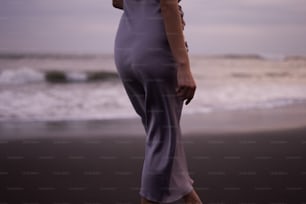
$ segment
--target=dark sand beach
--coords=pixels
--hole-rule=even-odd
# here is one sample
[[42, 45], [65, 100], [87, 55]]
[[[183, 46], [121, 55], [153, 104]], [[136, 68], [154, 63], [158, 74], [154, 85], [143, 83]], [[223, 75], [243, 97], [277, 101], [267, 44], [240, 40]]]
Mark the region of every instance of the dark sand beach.
[[[140, 177], [144, 154], [145, 135], [139, 119], [116, 119], [110, 120], [39, 122], [0, 122], [0, 203], [40, 203], [75, 204], [79, 203], [94, 204], [133, 204], [140, 203], [139, 197]], [[183, 140], [185, 147], [191, 176], [195, 181], [194, 186], [205, 204], [237, 203], [242, 204], [279, 203], [306, 204], [306, 108], [305, 104], [270, 109], [239, 111], [222, 111], [199, 115], [182, 115], [182, 124]]]

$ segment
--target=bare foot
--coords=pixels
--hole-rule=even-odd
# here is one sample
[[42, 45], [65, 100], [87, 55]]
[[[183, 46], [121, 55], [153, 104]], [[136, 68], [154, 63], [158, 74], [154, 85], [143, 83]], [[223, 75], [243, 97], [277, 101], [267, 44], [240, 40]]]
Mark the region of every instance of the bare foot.
[[183, 198], [185, 202], [185, 204], [203, 204], [198, 195], [195, 191], [194, 189], [193, 191], [183, 197]]

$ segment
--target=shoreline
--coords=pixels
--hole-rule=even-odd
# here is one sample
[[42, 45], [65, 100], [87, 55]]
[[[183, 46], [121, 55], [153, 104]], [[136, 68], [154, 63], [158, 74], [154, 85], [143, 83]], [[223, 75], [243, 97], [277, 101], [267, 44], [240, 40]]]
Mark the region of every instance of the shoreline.
[[[194, 114], [183, 114], [181, 120], [181, 128], [183, 137], [189, 137], [193, 135], [203, 135], [207, 134], [220, 135], [238, 133], [268, 132], [298, 129], [306, 127], [306, 103], [288, 105], [271, 109], [226, 110], [221, 110], [208, 113]], [[7, 139], [48, 138], [51, 137], [75, 138], [82, 137], [90, 138], [107, 137], [144, 137], [145, 133], [140, 118], [135, 118], [108, 119], [78, 120], [43, 121], [26, 121], [22, 122], [4, 121], [0, 122], [0, 140]]]

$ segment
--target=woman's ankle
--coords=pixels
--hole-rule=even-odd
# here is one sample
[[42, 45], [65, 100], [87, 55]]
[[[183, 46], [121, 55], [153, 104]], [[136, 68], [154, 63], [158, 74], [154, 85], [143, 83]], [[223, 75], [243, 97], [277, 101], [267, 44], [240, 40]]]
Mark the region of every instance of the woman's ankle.
[[183, 200], [184, 200], [186, 204], [202, 204], [202, 202], [195, 190], [193, 189], [192, 191], [184, 196], [183, 195]]

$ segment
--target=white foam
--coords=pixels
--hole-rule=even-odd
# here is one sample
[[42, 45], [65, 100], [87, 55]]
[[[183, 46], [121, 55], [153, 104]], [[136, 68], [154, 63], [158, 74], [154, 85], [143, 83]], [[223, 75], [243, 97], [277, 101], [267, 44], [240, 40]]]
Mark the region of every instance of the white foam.
[[22, 68], [9, 70], [10, 69], [5, 69], [0, 72], [0, 84], [22, 84], [34, 82], [40, 82], [44, 81], [44, 75], [43, 73], [28, 67], [20, 67]]
[[[290, 61], [239, 59], [206, 59], [199, 58], [192, 60], [192, 68], [197, 84], [196, 94], [190, 104], [183, 108], [183, 114], [208, 113], [220, 110], [270, 109], [291, 104], [306, 102], [306, 61]], [[132, 105], [120, 81], [112, 81], [85, 83], [52, 84], [44, 83], [33, 83], [45, 81], [43, 72], [50, 69], [37, 70], [29, 67], [22, 67], [13, 69], [4, 69], [0, 74], [0, 120], [4, 121], [9, 120], [79, 120], [98, 119], [121, 118], [129, 118], [138, 117], [132, 107]], [[66, 68], [62, 67], [62, 71], [67, 74], [68, 81], [82, 81], [86, 79], [85, 69], [81, 71], [81, 65], [78, 69]], [[233, 73], [241, 73], [241, 77], [233, 77]], [[21, 84], [21, 86], [12, 86], [10, 85]], [[273, 76], [265, 73], [275, 73]], [[53, 64], [49, 59], [49, 65]], [[287, 74], [277, 74], [279, 73], [289, 73]], [[32, 67], [41, 67], [37, 65]]]
[[76, 72], [68, 72], [66, 75], [68, 81], [85, 81], [87, 80], [87, 76], [86, 73]]

